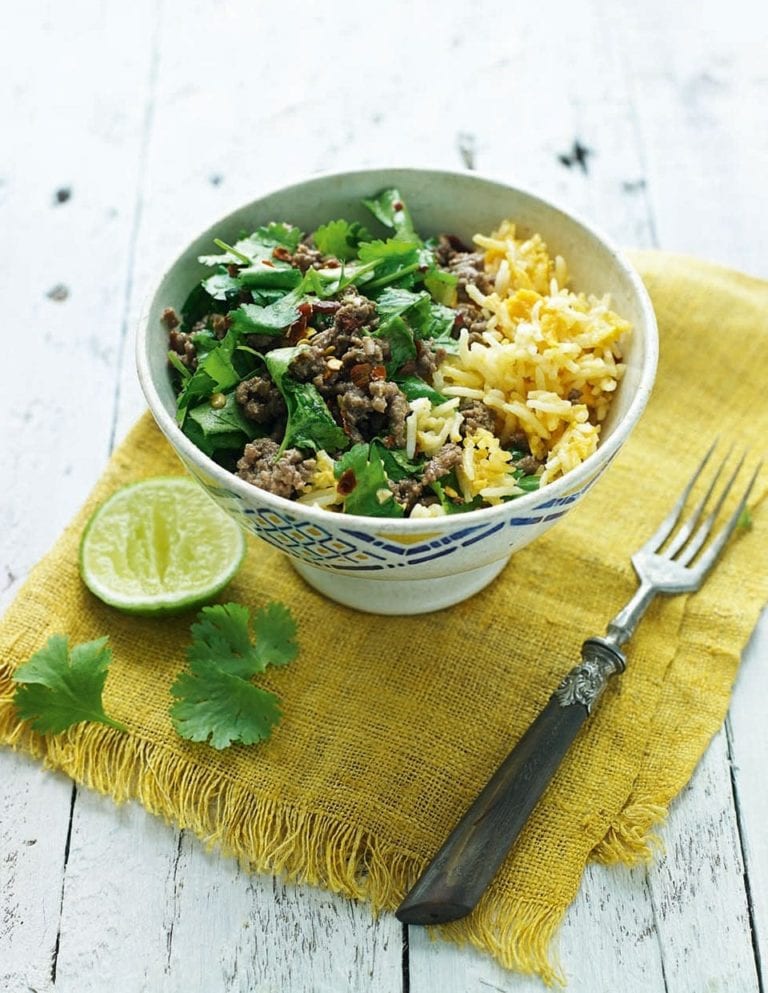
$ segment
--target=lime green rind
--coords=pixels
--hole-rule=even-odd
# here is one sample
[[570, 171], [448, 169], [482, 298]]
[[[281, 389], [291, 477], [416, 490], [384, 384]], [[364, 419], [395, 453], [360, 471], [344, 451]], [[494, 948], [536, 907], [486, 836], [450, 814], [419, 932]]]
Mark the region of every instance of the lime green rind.
[[[125, 613], [140, 616], [165, 616], [191, 610], [209, 602], [219, 594], [231, 581], [242, 565], [246, 552], [245, 536], [238, 524], [216, 505], [192, 479], [182, 476], [164, 476], [150, 478], [126, 485], [115, 492], [96, 509], [84, 528], [79, 547], [79, 568], [84, 584], [99, 600]], [[224, 534], [227, 539], [221, 543], [230, 559], [226, 568], [211, 576], [209, 582], [192, 583], [191, 587], [171, 593], [165, 592], [143, 597], [121, 595], [120, 589], [103, 581], [88, 564], [89, 539], [97, 532], [93, 530], [108, 519], [110, 510], [119, 504], [125, 509], [128, 491], [144, 488], [162, 491], [166, 483], [168, 490], [178, 490], [191, 504], [191, 509], [218, 519], [216, 530]]]

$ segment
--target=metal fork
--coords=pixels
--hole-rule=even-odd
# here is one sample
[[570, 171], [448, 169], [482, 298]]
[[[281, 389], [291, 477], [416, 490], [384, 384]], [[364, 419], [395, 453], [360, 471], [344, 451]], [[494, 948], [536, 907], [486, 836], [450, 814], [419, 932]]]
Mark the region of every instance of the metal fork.
[[671, 510], [650, 539], [631, 558], [640, 583], [636, 592], [608, 625], [606, 635], [589, 638], [582, 645], [582, 661], [565, 676], [544, 708], [472, 804], [396, 911], [397, 918], [407, 924], [436, 924], [458, 919], [470, 913], [486, 889], [556, 771], [575, 737], [604, 691], [609, 679], [627, 668], [622, 649], [657, 594], [676, 594], [698, 590], [738, 524], [762, 464], [755, 469], [733, 513], [705, 548], [705, 543], [745, 461], [742, 456], [716, 498], [715, 492], [726, 471], [731, 452], [722, 460], [703, 496], [684, 521], [680, 521], [692, 490], [712, 455], [716, 443], [711, 446]]

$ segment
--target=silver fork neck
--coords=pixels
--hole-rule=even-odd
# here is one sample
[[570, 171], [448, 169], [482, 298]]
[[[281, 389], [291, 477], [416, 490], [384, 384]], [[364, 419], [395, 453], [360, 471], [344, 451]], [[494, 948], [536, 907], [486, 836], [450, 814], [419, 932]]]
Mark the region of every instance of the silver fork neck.
[[655, 596], [656, 591], [650, 582], [642, 580], [637, 590], [624, 607], [618, 612], [608, 625], [606, 639], [618, 648], [622, 646], [630, 639], [636, 628]]

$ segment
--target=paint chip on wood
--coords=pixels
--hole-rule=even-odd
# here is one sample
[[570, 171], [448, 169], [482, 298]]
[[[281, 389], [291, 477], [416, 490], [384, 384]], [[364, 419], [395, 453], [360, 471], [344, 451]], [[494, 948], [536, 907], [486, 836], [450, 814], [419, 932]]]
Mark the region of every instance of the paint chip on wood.
[[573, 143], [571, 150], [566, 153], [562, 153], [557, 156], [559, 162], [567, 168], [579, 167], [585, 175], [589, 172], [587, 162], [589, 156], [593, 154], [592, 150], [588, 147], [582, 144], [580, 140], [576, 138]]
[[46, 294], [48, 298], [56, 302], [62, 302], [68, 299], [70, 293], [69, 289], [65, 284], [59, 283], [52, 287]]
[[476, 139], [474, 134], [469, 132], [459, 132], [457, 136], [457, 145], [460, 157], [465, 168], [471, 171], [476, 169]]

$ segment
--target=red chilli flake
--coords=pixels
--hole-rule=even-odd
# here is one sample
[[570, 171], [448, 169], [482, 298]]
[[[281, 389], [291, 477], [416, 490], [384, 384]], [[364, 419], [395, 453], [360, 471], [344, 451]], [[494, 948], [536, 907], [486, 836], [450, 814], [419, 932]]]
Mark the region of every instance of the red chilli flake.
[[372, 366], [368, 363], [359, 363], [352, 366], [350, 370], [350, 378], [356, 387], [362, 387], [368, 385], [371, 379], [372, 371]]
[[292, 261], [292, 256], [287, 247], [278, 245], [274, 248], [272, 253], [273, 257], [281, 261], [288, 262]]
[[401, 211], [405, 208], [403, 202], [398, 200], [393, 203], [393, 210], [396, 211]]
[[381, 365], [374, 365], [371, 371], [370, 378], [375, 381], [382, 380], [386, 380], [386, 370], [385, 366]]
[[339, 479], [336, 487], [338, 494], [344, 497], [348, 496], [353, 491], [357, 484], [356, 476], [353, 469], [349, 468], [343, 472]]
[[341, 305], [340, 301], [330, 300], [318, 300], [313, 303], [313, 308], [316, 313], [324, 315], [334, 315]]

